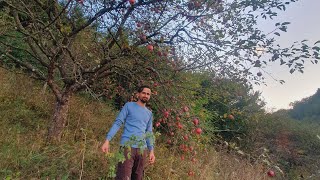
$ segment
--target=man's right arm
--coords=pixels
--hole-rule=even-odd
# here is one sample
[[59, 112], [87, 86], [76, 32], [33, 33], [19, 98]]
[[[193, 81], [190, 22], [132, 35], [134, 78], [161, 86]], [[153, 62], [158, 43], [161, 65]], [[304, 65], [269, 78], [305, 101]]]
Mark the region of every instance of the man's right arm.
[[102, 146], [102, 151], [107, 154], [109, 153], [109, 140], [106, 140]]
[[120, 112], [111, 128], [108, 133], [106, 137], [106, 139], [102, 147], [102, 151], [106, 153], [110, 152], [109, 151], [109, 143], [114, 136], [120, 128], [124, 122], [128, 114], [128, 104], [125, 104], [125, 105]]

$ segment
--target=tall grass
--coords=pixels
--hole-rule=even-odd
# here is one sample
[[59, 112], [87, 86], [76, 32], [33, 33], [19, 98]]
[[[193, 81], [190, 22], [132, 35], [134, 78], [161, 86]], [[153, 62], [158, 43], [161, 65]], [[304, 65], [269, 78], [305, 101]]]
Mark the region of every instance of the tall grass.
[[[54, 106], [55, 99], [48, 89], [42, 84], [19, 74], [0, 69], [0, 159], [0, 179], [107, 179], [108, 169], [109, 163], [107, 158], [100, 150], [105, 134], [112, 124], [117, 113], [114, 109], [107, 104], [78, 95], [74, 96], [71, 100], [70, 108], [67, 125], [64, 131], [61, 142], [56, 144], [47, 145], [45, 141], [46, 137], [48, 122], [50, 121]], [[214, 151], [213, 147], [208, 146], [206, 150], [200, 153], [198, 162], [190, 164], [187, 160], [180, 160], [178, 153], [167, 148], [165, 144], [159, 143], [155, 149], [157, 159], [156, 164], [147, 166], [144, 179], [206, 179], [210, 180], [217, 179], [267, 179], [264, 167], [259, 164], [252, 165], [246, 159], [241, 159], [236, 156]], [[117, 151], [120, 134], [119, 132], [111, 143], [112, 151]], [[194, 176], [187, 176], [190, 170], [196, 171]]]
[[258, 121], [252, 122], [254, 129], [251, 135], [251, 145], [253, 150], [263, 149], [267, 148], [268, 150], [269, 159], [274, 165], [278, 165], [282, 170], [286, 179], [299, 179], [303, 178], [316, 179], [320, 179], [320, 150], [320, 139], [317, 137], [320, 133], [320, 124], [295, 120], [286, 115], [274, 115], [261, 116]]

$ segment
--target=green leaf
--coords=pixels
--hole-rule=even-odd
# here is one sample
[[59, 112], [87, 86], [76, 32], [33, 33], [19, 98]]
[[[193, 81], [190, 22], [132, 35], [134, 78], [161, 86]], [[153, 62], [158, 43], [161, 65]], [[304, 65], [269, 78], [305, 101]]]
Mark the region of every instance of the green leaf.
[[274, 34], [278, 36], [280, 36], [280, 33], [276, 32]]
[[261, 67], [261, 64], [259, 63], [255, 63], [254, 67]]
[[290, 22], [284, 22], [280, 25], [284, 26], [290, 24]]
[[295, 70], [296, 69], [291, 69], [290, 71], [291, 75]]
[[314, 43], [315, 44], [320, 43], [320, 40], [319, 40]]
[[316, 46], [315, 46], [311, 49], [318, 51], [320, 51], [320, 47]]
[[253, 5], [252, 9], [253, 7], [253, 11], [254, 11], [258, 8], [257, 7], [256, 5]]
[[287, 32], [287, 27], [283, 26], [279, 28], [281, 31]]

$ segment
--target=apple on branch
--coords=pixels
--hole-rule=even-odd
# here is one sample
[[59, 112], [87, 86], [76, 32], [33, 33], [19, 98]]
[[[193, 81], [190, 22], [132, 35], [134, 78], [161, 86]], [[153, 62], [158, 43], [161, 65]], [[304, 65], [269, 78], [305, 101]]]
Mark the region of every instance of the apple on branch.
[[198, 118], [194, 118], [193, 123], [196, 127], [199, 123], [199, 119]]
[[149, 44], [148, 46], [147, 44], [147, 49], [151, 52], [152, 52], [154, 48], [153, 45]]
[[196, 134], [199, 135], [202, 133], [202, 129], [200, 128], [196, 128], [195, 131]]
[[267, 173], [268, 176], [270, 177], [274, 177], [275, 176], [275, 172], [273, 170], [269, 170]]
[[129, 0], [130, 5], [134, 5], [135, 1], [136, 0]]
[[228, 119], [233, 120], [234, 120], [234, 116], [231, 114], [229, 114], [228, 117]]

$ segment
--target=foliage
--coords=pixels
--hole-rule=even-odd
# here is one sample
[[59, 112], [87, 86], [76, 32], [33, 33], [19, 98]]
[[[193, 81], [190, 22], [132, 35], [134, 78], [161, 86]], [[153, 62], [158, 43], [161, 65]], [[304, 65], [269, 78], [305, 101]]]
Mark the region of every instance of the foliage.
[[[252, 1], [245, 0], [223, 1], [192, 0], [188, 1], [156, 0], [123, 1], [123, 0], [106, 1], [99, 0], [95, 1], [75, 0], [61, 1], [55, 0], [45, 1], [39, 0], [27, 3], [22, 0], [2, 0], [1, 5], [1, 12], [4, 17], [4, 22], [11, 25], [1, 30], [0, 45], [0, 51], [3, 62], [2, 66], [7, 68], [8, 63], [13, 64], [26, 70], [33, 77], [47, 83], [56, 98], [56, 106], [49, 130], [49, 139], [60, 139], [63, 129], [66, 124], [70, 97], [77, 92], [85, 90], [92, 93], [102, 83], [108, 87], [101, 89], [112, 94], [116, 88], [120, 92], [124, 89], [134, 89], [142, 80], [156, 82], [164, 86], [163, 91], [170, 88], [168, 79], [173, 78], [172, 74], [190, 70], [208, 70], [215, 73], [217, 77], [235, 78], [245, 82], [248, 78], [257, 83], [263, 82], [263, 69], [269, 62], [280, 61], [280, 65], [287, 65], [292, 73], [297, 70], [302, 72], [304, 61], [310, 59], [316, 64], [320, 48], [316, 44], [312, 47], [305, 41], [295, 44], [289, 48], [282, 48], [276, 45], [274, 35], [280, 35], [280, 31], [287, 31], [288, 22], [280, 22], [275, 25], [274, 34], [264, 33], [256, 27], [258, 17], [267, 19], [276, 16], [278, 10], [285, 10], [287, 6], [295, 0], [285, 2], [278, 0]], [[149, 57], [160, 56], [162, 60], [151, 63]], [[145, 79], [148, 73], [153, 74], [150, 79]], [[268, 61], [262, 61], [261, 56], [269, 58]], [[135, 80], [132, 84], [122, 82], [124, 81]], [[110, 95], [109, 98], [121, 98]], [[150, 62], [145, 64], [141, 61]]]
[[196, 91], [194, 98], [199, 103], [198, 108], [206, 112], [205, 125], [204, 125], [207, 136], [211, 136], [212, 142], [215, 142], [217, 135], [227, 142], [233, 141], [239, 143], [239, 140], [247, 134], [248, 128], [248, 122], [252, 120], [252, 118], [255, 114], [263, 112], [264, 102], [260, 98], [260, 93], [252, 91], [248, 85], [243, 83], [239, 83], [236, 79], [231, 79], [215, 77], [209, 73], [192, 74], [200, 77], [198, 81], [199, 87]]
[[309, 97], [303, 99], [299, 101], [292, 103], [292, 110], [291, 108], [288, 112], [289, 116], [295, 119], [300, 120], [307, 120], [316, 122], [320, 122], [320, 111], [319, 113], [320, 105], [320, 89], [318, 89], [316, 93], [313, 95]]
[[[61, 141], [54, 144], [47, 145], [45, 141], [46, 133], [45, 129], [48, 125], [48, 119], [51, 115], [54, 104], [51, 103], [54, 98], [47, 90], [44, 90], [42, 85], [23, 76], [0, 69], [0, 101], [1, 99], [0, 120], [1, 127], [0, 134], [0, 157], [1, 161], [0, 166], [0, 179], [107, 179], [109, 167], [113, 164], [100, 150], [106, 131], [112, 124], [116, 115], [115, 110], [103, 102], [98, 102], [93, 99], [85, 98], [82, 96], [74, 96], [71, 101], [71, 106], [68, 123], [62, 137]], [[268, 179], [261, 164], [250, 165], [250, 162], [228, 154], [214, 152], [213, 147], [207, 147], [205, 151], [199, 152], [197, 162], [187, 163], [192, 161], [186, 155], [185, 160], [181, 160], [181, 155], [178, 150], [169, 149], [167, 144], [161, 141], [157, 141], [155, 152], [157, 158], [155, 165], [147, 166], [145, 174], [146, 179], [191, 179], [196, 178], [201, 179]], [[118, 153], [118, 141], [120, 137], [119, 133], [111, 143], [111, 152]], [[188, 172], [194, 172], [194, 176], [189, 177]]]
[[[207, 140], [205, 135], [218, 130], [225, 139], [232, 140], [239, 134], [245, 135], [250, 112], [259, 112], [258, 93], [250, 95], [248, 81], [259, 84], [263, 81], [264, 68], [271, 62], [278, 62], [289, 67], [291, 73], [298, 71], [303, 72], [304, 61], [310, 60], [314, 63], [318, 62], [320, 49], [317, 42], [311, 47], [305, 41], [294, 43], [290, 48], [283, 48], [275, 44], [274, 35], [279, 36], [281, 31], [286, 31], [290, 22], [278, 22], [273, 33], [266, 33], [256, 28], [258, 18], [271, 18], [277, 15], [277, 10], [285, 10], [287, 5], [296, 0], [286, 2], [278, 0], [250, 1], [246, 0], [222, 1], [195, 0], [185, 1], [160, 0], [132, 1], [115, 0], [111, 1], [99, 0], [94, 1], [74, 0], [61, 1], [55, 0], [44, 1], [38, 0], [28, 3], [21, 0], [1, 0], [0, 5], [2, 19], [0, 23], [9, 25], [0, 29], [0, 65], [4, 68], [19, 67], [31, 76], [49, 87], [54, 96], [49, 99], [56, 102], [51, 113], [52, 117], [48, 130], [48, 140], [61, 140], [65, 134], [71, 133], [67, 127], [76, 126], [79, 120], [71, 115], [75, 107], [69, 107], [74, 95], [83, 90], [97, 99], [113, 100], [119, 110], [124, 102], [134, 100], [134, 91], [138, 85], [151, 84], [155, 99], [148, 105], [155, 115], [155, 129], [162, 134], [159, 142], [167, 142], [167, 147], [174, 147], [177, 152], [185, 155], [189, 161], [186, 165], [191, 166], [196, 162], [197, 151], [204, 150]], [[211, 79], [207, 82], [188, 80], [183, 78], [205, 71], [223, 83], [211, 84]], [[74, 138], [86, 139], [88, 133], [85, 128], [77, 128]], [[239, 88], [245, 93], [240, 99], [236, 92]], [[194, 118], [199, 118], [201, 123], [193, 123]], [[98, 164], [90, 161], [93, 168]], [[78, 146], [86, 146], [85, 141]], [[201, 98], [208, 94], [209, 99]], [[230, 121], [225, 118], [234, 119], [238, 121]], [[218, 91], [210, 91], [213, 87]], [[82, 148], [83, 155], [86, 148]], [[267, 57], [266, 61], [261, 59]], [[241, 83], [237, 84], [233, 80]]]
[[298, 176], [307, 178], [310, 177], [319, 177], [318, 170], [320, 165], [318, 160], [320, 155], [318, 150], [320, 147], [320, 142], [317, 136], [320, 132], [319, 125], [315, 124], [306, 123], [302, 121], [300, 122], [290, 118], [287, 114], [280, 115], [275, 113], [276, 114], [268, 114], [264, 115], [262, 114], [256, 117], [255, 121], [250, 122], [251, 127], [249, 135], [247, 139], [251, 156], [255, 160], [263, 160], [269, 167], [274, 169], [286, 179], [292, 179], [298, 177]]

